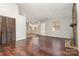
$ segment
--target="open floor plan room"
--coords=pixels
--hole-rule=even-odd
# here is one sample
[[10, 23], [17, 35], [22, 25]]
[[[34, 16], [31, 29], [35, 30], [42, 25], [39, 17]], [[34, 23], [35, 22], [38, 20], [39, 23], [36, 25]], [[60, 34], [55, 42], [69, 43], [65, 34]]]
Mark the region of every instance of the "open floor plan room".
[[79, 26], [78, 22], [79, 18], [79, 4], [77, 3], [0, 3], [0, 56], [79, 56]]

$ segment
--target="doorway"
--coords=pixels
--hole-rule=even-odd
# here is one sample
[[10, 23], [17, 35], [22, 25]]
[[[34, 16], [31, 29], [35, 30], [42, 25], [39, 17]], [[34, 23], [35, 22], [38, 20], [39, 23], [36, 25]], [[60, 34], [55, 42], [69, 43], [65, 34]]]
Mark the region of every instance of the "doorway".
[[45, 32], [46, 25], [45, 27], [46, 24], [44, 22], [40, 24], [41, 29], [40, 33], [42, 34], [40, 35], [46, 35], [46, 30]]

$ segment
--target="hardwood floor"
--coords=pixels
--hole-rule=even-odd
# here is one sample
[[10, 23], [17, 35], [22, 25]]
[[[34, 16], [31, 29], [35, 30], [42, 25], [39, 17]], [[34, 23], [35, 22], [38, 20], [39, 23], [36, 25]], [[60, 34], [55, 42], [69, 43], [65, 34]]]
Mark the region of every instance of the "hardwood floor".
[[[43, 40], [43, 39], [49, 39], [50, 40], [50, 38], [49, 37], [39, 36], [37, 37], [37, 36], [34, 36], [34, 38], [32, 37], [27, 38], [27, 40], [24, 39], [24, 40], [20, 40], [20, 41], [12, 42], [7, 44], [4, 44], [4, 45], [0, 45], [0, 56], [78, 56], [79, 55], [78, 52], [75, 50], [74, 49], [69, 50], [66, 48], [64, 47], [66, 49], [60, 48], [60, 47], [64, 45], [62, 45], [56, 48], [60, 48], [60, 50], [55, 49], [56, 47], [52, 49], [50, 49], [51, 47], [50, 46], [52, 42], [51, 41], [49, 41], [49, 43], [46, 42], [45, 40], [46, 44], [45, 45], [42, 45], [42, 43], [44, 43], [44, 41], [41, 43], [41, 41], [40, 42], [38, 42], [40, 39]], [[38, 37], [39, 37], [39, 40], [38, 41], [36, 39], [38, 39]], [[47, 48], [46, 47], [44, 47], [46, 45], [47, 46]], [[35, 39], [35, 41], [34, 40]], [[38, 43], [40, 43], [38, 44]], [[49, 44], [49, 43], [51, 43]], [[41, 44], [39, 45], [39, 44]], [[48, 40], [47, 40], [48, 41]], [[63, 42], [63, 41], [62, 41]], [[33, 44], [34, 43], [34, 44]], [[47, 44], [47, 45], [46, 44]], [[48, 46], [49, 45], [49, 46]], [[54, 50], [54, 51], [53, 51]]]
[[[13, 42], [8, 44], [1, 45], [0, 48], [0, 55], [3, 56], [24, 56], [27, 55], [25, 56], [31, 55], [30, 51], [31, 53], [31, 47], [30, 49], [31, 45], [29, 43], [27, 46], [26, 41], [27, 40], [21, 40], [19, 41], [15, 42], [17, 43]], [[28, 49], [29, 49], [29, 50], [28, 51]]]

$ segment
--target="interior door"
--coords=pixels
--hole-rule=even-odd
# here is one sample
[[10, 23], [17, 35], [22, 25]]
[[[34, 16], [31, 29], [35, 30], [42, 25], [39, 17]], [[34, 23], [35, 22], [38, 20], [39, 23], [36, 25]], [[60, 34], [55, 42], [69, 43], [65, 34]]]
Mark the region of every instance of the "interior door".
[[2, 31], [2, 35], [1, 33], [2, 37], [2, 42], [0, 43], [5, 44], [6, 43], [7, 37], [7, 26], [6, 17], [3, 17], [2, 15], [2, 26], [1, 24]]
[[12, 34], [11, 27], [12, 26], [11, 23], [11, 18], [7, 17], [6, 19], [7, 23], [7, 42], [11, 42], [12, 38]]
[[16, 38], [16, 34], [15, 36], [16, 32], [15, 30], [16, 30], [15, 26], [16, 28], [16, 22], [14, 18], [12, 18], [11, 21], [12, 33], [12, 41], [17, 41], [15, 40]]
[[0, 44], [4, 44], [10, 42], [12, 42], [16, 40], [16, 34], [15, 36], [16, 32], [15, 30], [16, 30], [15, 26], [16, 26], [15, 22], [16, 24], [15, 18], [6, 17], [4, 16], [0, 16]]

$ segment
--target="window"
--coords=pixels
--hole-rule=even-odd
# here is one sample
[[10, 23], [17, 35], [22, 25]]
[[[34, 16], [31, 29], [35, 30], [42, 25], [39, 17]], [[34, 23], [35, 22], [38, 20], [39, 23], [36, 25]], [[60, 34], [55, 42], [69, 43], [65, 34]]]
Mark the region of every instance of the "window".
[[53, 22], [52, 32], [53, 31], [59, 31], [60, 29], [60, 22], [57, 21]]

